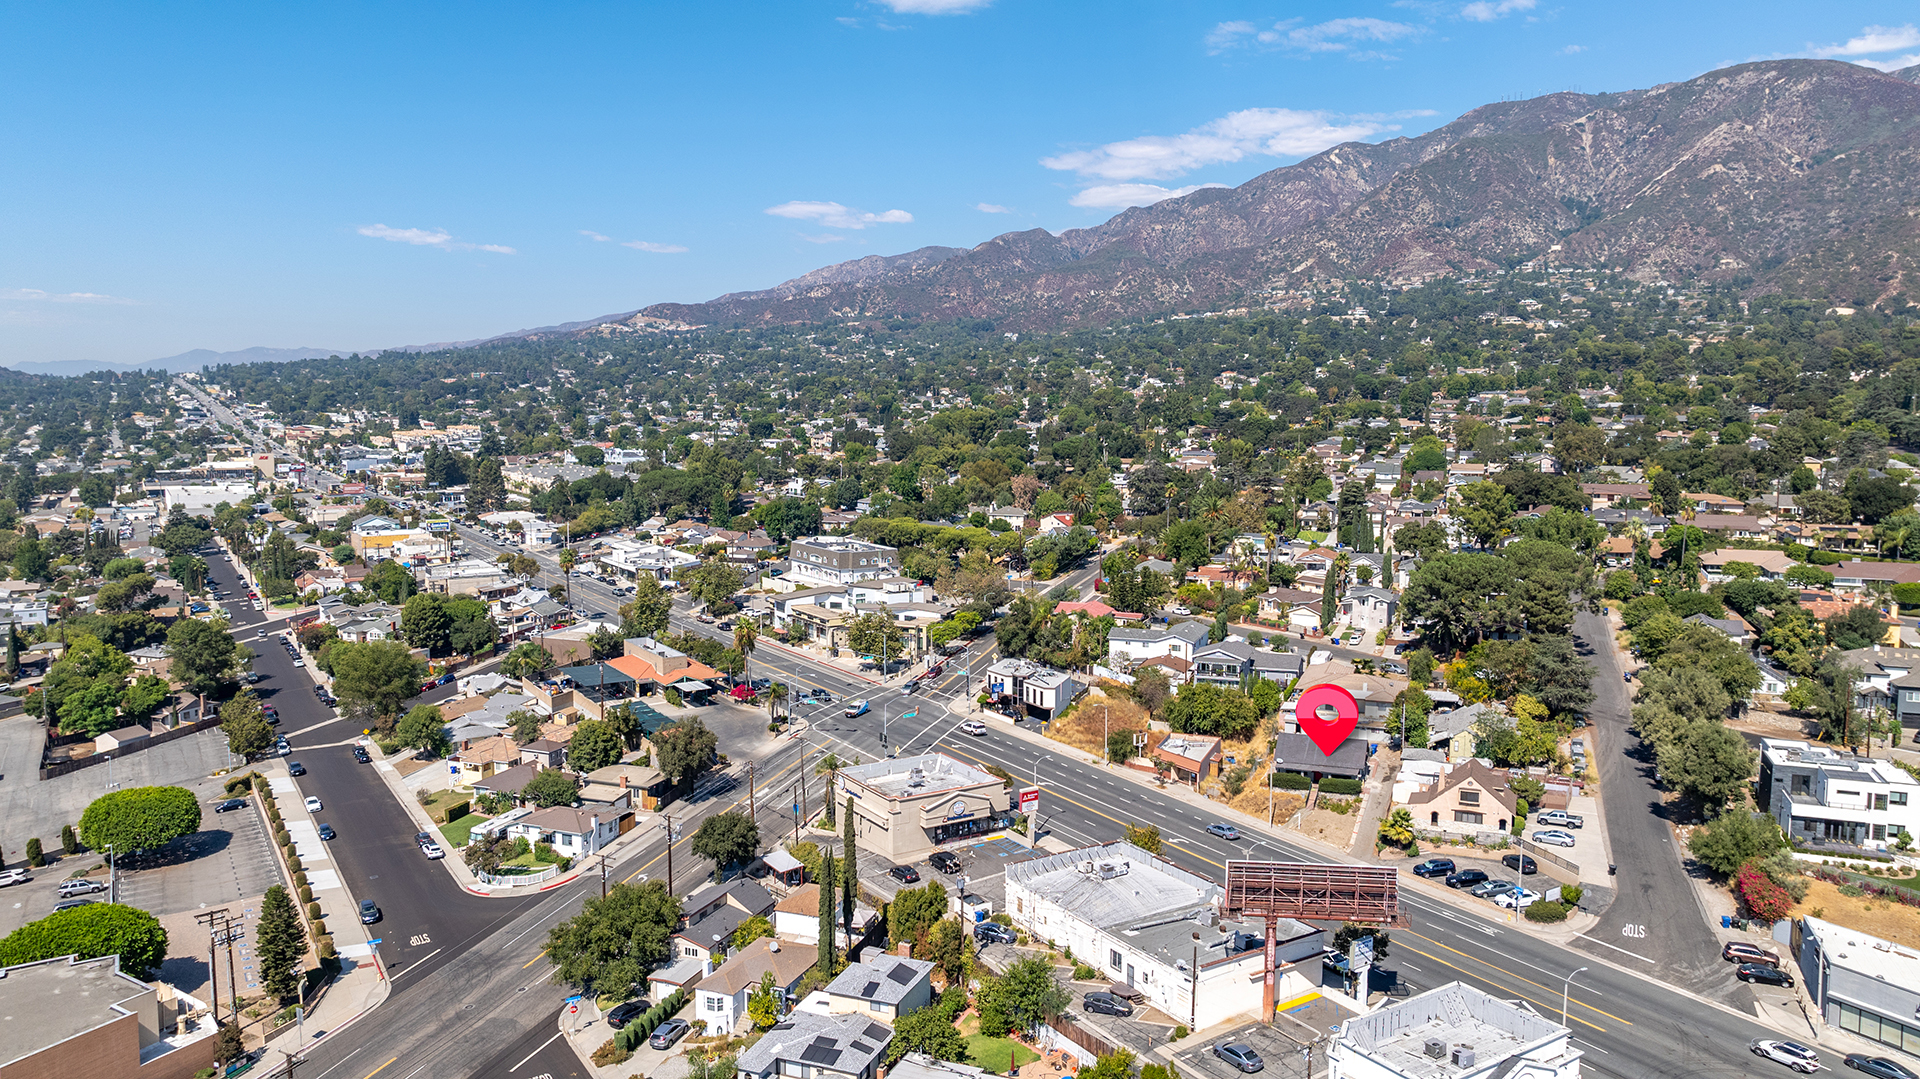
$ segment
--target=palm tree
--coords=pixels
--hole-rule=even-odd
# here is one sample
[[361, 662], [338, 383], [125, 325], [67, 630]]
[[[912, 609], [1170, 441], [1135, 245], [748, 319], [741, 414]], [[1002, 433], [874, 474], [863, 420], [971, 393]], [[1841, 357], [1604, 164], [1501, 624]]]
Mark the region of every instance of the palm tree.
[[742, 656], [743, 677], [748, 669], [750, 658], [757, 646], [759, 627], [751, 618], [741, 617], [736, 620], [734, 627], [734, 648]]
[[1079, 525], [1085, 524], [1086, 509], [1090, 499], [1089, 493], [1083, 485], [1075, 489], [1068, 497], [1069, 504], [1073, 507], [1075, 515], [1074, 524]]
[[768, 694], [769, 715], [770, 721], [774, 720], [778, 704], [789, 696], [789, 688], [783, 683], [774, 683], [769, 687]]
[[1875, 528], [1875, 537], [1881, 557], [1886, 558], [1889, 546], [1893, 549], [1895, 561], [1913, 533], [1910, 525], [1889, 526], [1883, 523]]

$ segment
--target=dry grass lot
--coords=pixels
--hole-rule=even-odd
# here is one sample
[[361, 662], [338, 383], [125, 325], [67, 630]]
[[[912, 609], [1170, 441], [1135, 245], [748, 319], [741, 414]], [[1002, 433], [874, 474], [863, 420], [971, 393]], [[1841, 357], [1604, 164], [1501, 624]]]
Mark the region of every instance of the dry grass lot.
[[1870, 896], [1850, 897], [1842, 895], [1836, 885], [1817, 879], [1811, 881], [1806, 900], [1794, 907], [1792, 916], [1811, 915], [1897, 943], [1920, 948], [1920, 908], [1909, 907]]

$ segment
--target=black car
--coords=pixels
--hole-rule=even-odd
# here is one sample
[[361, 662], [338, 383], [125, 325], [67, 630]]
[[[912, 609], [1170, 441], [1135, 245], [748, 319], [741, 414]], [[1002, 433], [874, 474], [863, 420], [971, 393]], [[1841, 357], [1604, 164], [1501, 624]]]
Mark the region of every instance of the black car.
[[1242, 1073], [1252, 1074], [1263, 1070], [1264, 1062], [1252, 1047], [1243, 1043], [1234, 1043], [1223, 1045], [1216, 1045], [1212, 1051], [1215, 1056], [1233, 1066]]
[[960, 872], [962, 865], [960, 859], [952, 853], [944, 851], [938, 851], [930, 855], [928, 860], [935, 869], [943, 873], [950, 874]]
[[908, 866], [895, 866], [888, 869], [888, 874], [902, 884], [913, 884], [918, 882], [920, 878], [916, 870]]
[[1502, 864], [1508, 868], [1516, 871], [1522, 875], [1530, 875], [1538, 872], [1537, 862], [1530, 856], [1519, 854], [1507, 854], [1502, 859]]
[[1485, 872], [1477, 869], [1467, 869], [1448, 874], [1445, 879], [1447, 886], [1457, 889], [1471, 887], [1486, 882], [1489, 878]]
[[431, 843], [436, 842], [436, 838], [432, 833], [423, 831], [415, 834], [414, 839], [417, 845], [425, 845]]
[[687, 1020], [674, 1018], [667, 1020], [657, 1027], [649, 1040], [649, 1047], [658, 1050], [669, 1049], [691, 1027]]
[[359, 909], [360, 920], [362, 924], [374, 924], [381, 920], [382, 914], [376, 903], [370, 899], [361, 901]]
[[1915, 1072], [1892, 1060], [1882, 1057], [1873, 1057], [1862, 1054], [1848, 1054], [1844, 1059], [1844, 1063], [1849, 1067], [1879, 1079], [1920, 1079]]
[[1736, 969], [1736, 976], [1740, 981], [1755, 982], [1784, 987], [1793, 987], [1795, 983], [1791, 974], [1784, 970], [1767, 964], [1755, 963], [1742, 963]]
[[330, 824], [322, 823], [318, 829], [318, 835], [321, 840], [326, 841], [330, 841], [336, 838], [337, 833]]
[[356, 746], [353, 750], [353, 755], [356, 762], [364, 764], [371, 762], [370, 754], [364, 747]]
[[1001, 943], [1012, 944], [1017, 941], [1017, 933], [1010, 927], [994, 922], [981, 922], [974, 925], [974, 936], [976, 941], [983, 944]]
[[618, 1030], [647, 1010], [651, 1006], [646, 999], [636, 999], [620, 1004], [607, 1013], [606, 1018], [609, 1028]]
[[244, 798], [232, 798], [219, 803], [215, 808], [215, 813], [222, 813], [246, 808], [249, 802]]
[[307, 771], [301, 763], [297, 761], [290, 761], [288, 767], [289, 775], [296, 777], [306, 775]]
[[1083, 1008], [1086, 1012], [1122, 1017], [1131, 1016], [1133, 1009], [1129, 1002], [1111, 993], [1105, 992], [1088, 992], [1083, 999]]
[[1447, 876], [1455, 872], [1456, 867], [1453, 860], [1444, 858], [1431, 858], [1410, 867], [1410, 872], [1417, 876], [1428, 878], [1440, 876]]

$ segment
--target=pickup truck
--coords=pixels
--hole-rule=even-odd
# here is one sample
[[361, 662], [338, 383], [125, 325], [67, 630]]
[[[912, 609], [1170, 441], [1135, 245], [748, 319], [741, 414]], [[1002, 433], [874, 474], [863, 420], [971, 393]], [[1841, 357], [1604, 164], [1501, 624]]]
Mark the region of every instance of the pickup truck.
[[1561, 810], [1551, 810], [1540, 813], [1537, 819], [1539, 824], [1569, 828], [1584, 828], [1584, 817]]

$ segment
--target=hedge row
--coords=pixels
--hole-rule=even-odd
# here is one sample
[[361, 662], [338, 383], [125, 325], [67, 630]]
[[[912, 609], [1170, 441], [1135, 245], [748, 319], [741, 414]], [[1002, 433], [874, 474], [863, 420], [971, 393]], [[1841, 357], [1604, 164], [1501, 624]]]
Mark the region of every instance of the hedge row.
[[659, 1025], [672, 1016], [685, 1005], [689, 995], [682, 989], [676, 989], [672, 994], [621, 1028], [614, 1040], [617, 1046], [629, 1052], [637, 1048]]

